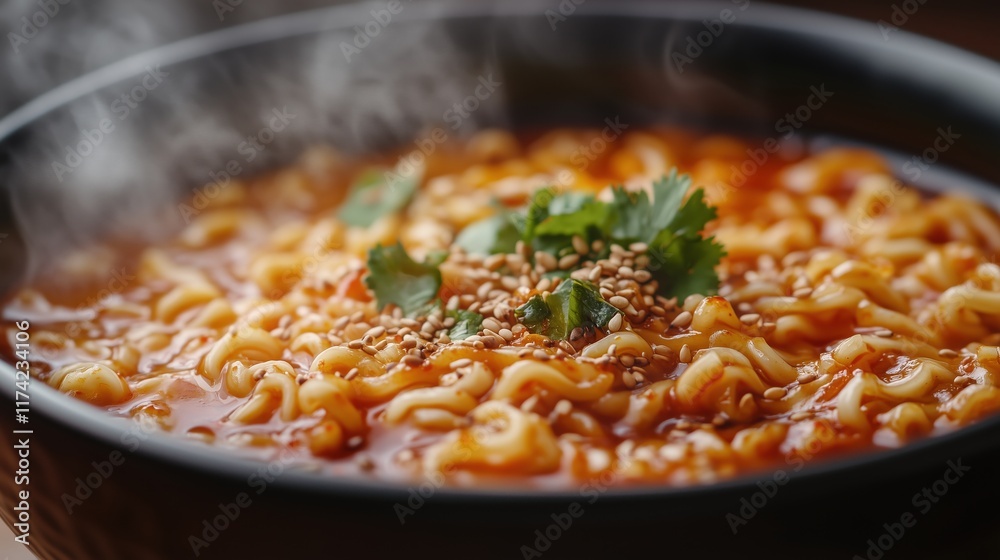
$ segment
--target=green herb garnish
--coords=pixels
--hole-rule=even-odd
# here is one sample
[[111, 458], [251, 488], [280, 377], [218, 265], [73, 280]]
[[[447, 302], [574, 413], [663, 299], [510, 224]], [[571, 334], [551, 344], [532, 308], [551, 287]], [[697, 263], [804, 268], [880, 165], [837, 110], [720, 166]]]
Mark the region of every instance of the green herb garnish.
[[455, 323], [448, 332], [448, 335], [451, 340], [463, 340], [478, 333], [482, 326], [484, 318], [481, 314], [466, 310], [449, 310], [447, 316], [455, 319]]
[[611, 243], [627, 246], [637, 242], [647, 243], [650, 262], [648, 268], [658, 282], [660, 295], [682, 299], [694, 293], [709, 295], [717, 291], [719, 282], [715, 267], [725, 254], [724, 248], [711, 237], [705, 238], [701, 234], [707, 223], [716, 217], [716, 210], [705, 203], [703, 189], [695, 190], [685, 202], [685, 196], [691, 185], [690, 177], [673, 172], [652, 184], [652, 198], [644, 191], [630, 192], [621, 187], [612, 187], [612, 200], [606, 203], [579, 193], [555, 194], [552, 189], [541, 189], [535, 193], [527, 208], [519, 213], [503, 212], [504, 219], [489, 218], [471, 225], [458, 236], [469, 252], [481, 254], [513, 252], [515, 230], [532, 251], [542, 251], [560, 257], [573, 251], [572, 238], [577, 235], [590, 246], [594, 240], [604, 241], [605, 250], [585, 256], [592, 259], [604, 258]]
[[440, 259], [430, 258], [423, 263], [416, 262], [407, 254], [401, 243], [387, 247], [379, 245], [369, 251], [368, 258], [369, 273], [365, 278], [365, 284], [374, 292], [379, 309], [383, 309], [387, 304], [395, 304], [408, 316], [414, 316], [425, 309], [436, 300], [442, 283], [442, 277], [438, 267]]
[[511, 217], [511, 213], [504, 210], [494, 215], [473, 223], [462, 230], [453, 242], [468, 253], [485, 255], [492, 254], [505, 254], [514, 253], [517, 241], [521, 239], [520, 232]]
[[346, 201], [341, 207], [338, 213], [338, 218], [347, 224], [353, 226], [366, 227], [371, 225], [383, 216], [399, 211], [409, 202], [420, 184], [423, 174], [423, 168], [410, 169], [405, 172], [398, 166], [395, 170], [380, 168], [370, 168], [364, 171], [352, 186]]
[[619, 311], [603, 299], [596, 287], [591, 283], [574, 279], [568, 279], [561, 282], [554, 292], [546, 296], [536, 295], [515, 310], [515, 317], [533, 333], [545, 335], [553, 339], [567, 339], [575, 328], [605, 327], [612, 317]]

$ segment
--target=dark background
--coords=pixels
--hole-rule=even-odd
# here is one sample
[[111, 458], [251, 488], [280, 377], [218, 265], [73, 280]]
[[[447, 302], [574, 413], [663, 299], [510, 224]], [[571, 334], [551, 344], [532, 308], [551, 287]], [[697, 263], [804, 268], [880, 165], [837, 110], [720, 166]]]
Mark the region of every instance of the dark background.
[[[9, 33], [18, 33], [23, 19], [42, 9], [38, 3], [57, 0], [5, 0], [0, 6], [0, 27], [6, 40], [0, 45], [0, 114], [5, 114], [38, 94], [84, 73], [149, 48], [223, 27], [289, 12], [309, 9], [337, 3], [329, 0], [295, 0], [273, 1], [251, 0], [59, 0], [59, 10], [36, 35], [14, 52]], [[1000, 60], [1000, 33], [996, 30], [1000, 16], [1000, 3], [969, 0], [777, 0], [773, 3], [793, 5], [845, 15], [871, 22], [874, 27], [879, 20], [890, 21], [895, 9], [912, 11], [900, 30], [926, 35]], [[221, 2], [239, 3], [230, 11], [216, 12]], [[560, 0], [538, 0], [557, 8]], [[372, 6], [381, 6], [385, 2], [375, 1]]]

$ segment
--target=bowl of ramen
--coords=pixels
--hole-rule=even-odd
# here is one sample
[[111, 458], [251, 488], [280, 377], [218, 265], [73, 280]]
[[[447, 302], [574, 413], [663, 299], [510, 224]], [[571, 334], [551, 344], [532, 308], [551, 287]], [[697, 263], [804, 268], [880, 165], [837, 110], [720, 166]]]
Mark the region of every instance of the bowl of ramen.
[[42, 558], [314, 557], [335, 551], [381, 557], [400, 552], [530, 558], [666, 550], [879, 557], [889, 550], [977, 550], [996, 516], [983, 505], [998, 489], [987, 473], [997, 464], [1000, 399], [1000, 173], [988, 158], [1000, 126], [996, 64], [926, 39], [824, 15], [735, 1], [722, 4], [607, 3], [343, 6], [241, 26], [144, 53], [59, 88], [0, 121], [3, 174], [3, 380], [5, 447], [4, 520]]

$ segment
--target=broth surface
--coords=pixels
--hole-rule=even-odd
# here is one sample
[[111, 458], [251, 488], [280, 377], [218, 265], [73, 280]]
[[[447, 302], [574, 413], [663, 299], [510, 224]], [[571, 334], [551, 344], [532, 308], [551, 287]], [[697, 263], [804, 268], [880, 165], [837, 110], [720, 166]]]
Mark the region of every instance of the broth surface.
[[[178, 210], [188, 223], [174, 239], [119, 264], [112, 246], [69, 257], [58, 279], [115, 273], [85, 292], [54, 281], [24, 289], [4, 307], [3, 355], [14, 363], [15, 321], [30, 320], [33, 376], [75, 397], [155, 429], [267, 460], [278, 460], [323, 472], [412, 481], [440, 474], [452, 485], [509, 484], [570, 487], [597, 478], [613, 485], [706, 483], [761, 469], [793, 468], [833, 455], [901, 445], [968, 425], [1000, 408], [1000, 265], [1000, 218], [980, 202], [949, 194], [927, 196], [898, 182], [881, 156], [863, 149], [836, 148], [802, 155], [773, 154], [760, 166], [747, 155], [754, 145], [738, 138], [655, 128], [628, 132], [608, 143], [597, 130], [563, 129], [522, 136], [490, 130], [434, 150], [356, 161], [324, 148], [310, 151], [295, 165], [264, 176], [205, 187]], [[687, 174], [719, 216], [705, 228], [728, 252], [717, 267], [718, 293], [666, 298], [656, 277], [656, 256], [646, 243], [613, 247], [585, 240], [575, 251], [540, 254], [522, 240], [513, 251], [482, 255], [458, 249], [455, 237], [469, 225], [530, 205], [539, 188], [612, 199], [611, 184], [646, 192], [673, 168]], [[590, 282], [607, 303], [626, 302], [614, 320], [553, 339], [521, 322], [517, 309], [571, 281]], [[380, 306], [370, 285], [369, 250], [400, 242], [415, 262], [440, 272], [439, 302], [407, 315], [396, 305]], [[420, 186], [400, 211], [384, 213], [369, 226], [349, 225], [362, 217], [339, 214], [351, 186], [370, 177], [376, 165]], [[456, 323], [478, 314], [485, 320], [467, 338], [452, 338]], [[402, 187], [378, 170], [389, 189], [362, 205], [366, 212]]]

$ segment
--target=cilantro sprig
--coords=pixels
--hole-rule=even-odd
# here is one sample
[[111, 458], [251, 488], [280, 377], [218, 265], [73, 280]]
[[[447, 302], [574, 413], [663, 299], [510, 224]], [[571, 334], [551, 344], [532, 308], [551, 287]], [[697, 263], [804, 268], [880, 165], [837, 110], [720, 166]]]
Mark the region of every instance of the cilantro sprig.
[[368, 260], [369, 273], [365, 278], [365, 283], [374, 293], [378, 307], [382, 309], [389, 304], [395, 304], [408, 316], [414, 316], [427, 309], [437, 298], [442, 282], [442, 276], [438, 267], [441, 261], [433, 257], [422, 263], [415, 262], [407, 253], [401, 243], [390, 246], [378, 245], [369, 251]]
[[351, 187], [346, 200], [338, 212], [338, 218], [350, 226], [368, 227], [385, 215], [397, 212], [407, 205], [419, 186], [423, 175], [423, 168], [403, 169], [402, 163], [393, 170], [374, 167], [364, 170]]
[[506, 211], [468, 226], [458, 237], [457, 243], [471, 253], [510, 253], [518, 239], [528, 244], [533, 251], [547, 252], [559, 257], [573, 252], [573, 237], [580, 237], [590, 246], [593, 241], [603, 241], [604, 249], [585, 256], [596, 259], [606, 257], [609, 244], [629, 245], [638, 242], [647, 244], [650, 263], [648, 268], [658, 282], [660, 295], [682, 299], [694, 293], [711, 294], [717, 292], [719, 281], [715, 268], [726, 252], [713, 237], [703, 237], [702, 232], [708, 223], [716, 217], [716, 211], [705, 202], [703, 189], [697, 189], [684, 200], [692, 182], [687, 175], [678, 175], [675, 169], [652, 185], [652, 198], [645, 191], [631, 192], [620, 186], [612, 187], [612, 200], [607, 203], [579, 193], [556, 194], [550, 189], [542, 189], [536, 192], [526, 209], [520, 212]]
[[561, 282], [555, 290], [546, 296], [536, 295], [515, 310], [515, 317], [532, 332], [546, 335], [553, 339], [567, 339], [575, 328], [605, 327], [618, 310], [603, 299], [596, 286], [589, 282], [573, 279], [568, 279]]

